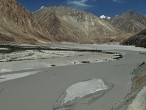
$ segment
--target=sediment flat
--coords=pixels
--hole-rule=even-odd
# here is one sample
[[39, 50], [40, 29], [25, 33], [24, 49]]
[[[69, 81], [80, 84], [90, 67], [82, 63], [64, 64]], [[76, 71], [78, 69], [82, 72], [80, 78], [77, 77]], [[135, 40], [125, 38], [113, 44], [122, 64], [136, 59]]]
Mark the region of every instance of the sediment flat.
[[[130, 74], [133, 70], [135, 68], [140, 64], [145, 61], [146, 61], [146, 55], [138, 53], [140, 52], [138, 51], [145, 51], [145, 49], [138, 48], [132, 47], [123, 47], [121, 46], [113, 48], [115, 46], [106, 45], [102, 46], [94, 45], [82, 45], [79, 47], [84, 48], [89, 47], [87, 48], [93, 49], [97, 48], [98, 49], [118, 52], [122, 54], [123, 56], [124, 57], [118, 60], [105, 62], [87, 64], [73, 65], [43, 68], [42, 67], [33, 69], [31, 70], [22, 70], [15, 72], [9, 72], [9, 74], [19, 73], [19, 74], [27, 72], [37, 72], [37, 74], [33, 74], [25, 77], [7, 81], [4, 82], [0, 82], [0, 108], [3, 110], [52, 110], [53, 106], [56, 102], [58, 98], [69, 86], [79, 82], [91, 79], [102, 79], [107, 82], [113, 84], [113, 88], [108, 92], [93, 103], [87, 104], [83, 104], [76, 106], [73, 107], [73, 110], [111, 110], [113, 105], [120, 100], [122, 100], [129, 93], [130, 93], [132, 85], [131, 78], [131, 74]], [[70, 48], [72, 48], [72, 45], [69, 45], [69, 49]], [[63, 45], [63, 47], [67, 47], [68, 45]], [[5, 62], [0, 62], [3, 63]], [[38, 64], [39, 66], [39, 61]]]

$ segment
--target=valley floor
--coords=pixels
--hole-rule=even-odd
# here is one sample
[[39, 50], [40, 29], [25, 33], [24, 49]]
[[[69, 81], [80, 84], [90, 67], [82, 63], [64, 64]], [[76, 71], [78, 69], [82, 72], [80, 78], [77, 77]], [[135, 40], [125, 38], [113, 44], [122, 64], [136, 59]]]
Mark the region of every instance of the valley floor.
[[[133, 85], [132, 78], [131, 74], [136, 67], [146, 61], [146, 55], [141, 53], [145, 53], [146, 49], [129, 46], [109, 45], [73, 44], [69, 43], [69, 44], [63, 43], [65, 44], [55, 44], [50, 47], [72, 50], [80, 49], [81, 50], [101, 50], [105, 52], [85, 52], [63, 51], [65, 52], [55, 51], [50, 51], [48, 59], [48, 52], [44, 51], [45, 54], [42, 58], [42, 52], [29, 50], [29, 51], [25, 52], [27, 56], [30, 52], [40, 56], [35, 56], [40, 59], [32, 60], [35, 58], [34, 55], [28, 57], [20, 55], [25, 55], [20, 52], [17, 57], [11, 53], [13, 55], [0, 55], [1, 59], [0, 66], [1, 73], [0, 78], [0, 108], [4, 110], [56, 110], [53, 108], [61, 94], [69, 87], [74, 84], [92, 79], [102, 79], [107, 84], [112, 85], [111, 89], [101, 96], [97, 98], [92, 96], [94, 98], [89, 103], [73, 104], [73, 105], [61, 108], [58, 108], [58, 110], [68, 110], [66, 109], [75, 110], [110, 110], [112, 109], [117, 110], [122, 108], [124, 102], [121, 104], [120, 102], [131, 92]], [[120, 57], [120, 53], [123, 57], [115, 61], [115, 58]], [[58, 58], [58, 54], [64, 57]], [[56, 55], [55, 57], [52, 57], [52, 53]], [[133, 90], [138, 91], [135, 87]], [[7, 60], [11, 58], [11, 62]], [[142, 96], [139, 94], [138, 98]], [[132, 108], [127, 110], [133, 110]], [[139, 90], [143, 89], [141, 87]], [[145, 91], [145, 89], [141, 92]], [[117, 108], [114, 106], [118, 106]], [[17, 61], [22, 60], [24, 61]]]

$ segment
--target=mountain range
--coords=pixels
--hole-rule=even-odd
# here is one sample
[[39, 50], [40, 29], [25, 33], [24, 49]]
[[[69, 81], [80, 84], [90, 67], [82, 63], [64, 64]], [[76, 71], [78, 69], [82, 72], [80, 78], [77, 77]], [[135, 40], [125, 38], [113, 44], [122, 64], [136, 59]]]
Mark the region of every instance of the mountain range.
[[91, 13], [84, 11], [75, 9], [70, 7], [60, 6], [42, 7], [38, 10], [32, 13], [30, 12], [21, 5], [14, 0], [1, 0], [0, 3], [0, 17], [1, 15], [0, 22], [0, 41], [3, 43], [7, 42], [8, 43], [18, 43], [37, 44], [41, 44], [53, 42], [67, 42], [90, 43], [96, 43], [111, 42], [116, 41], [121, 42], [136, 34], [145, 29], [146, 29], [146, 16], [130, 10], [118, 16], [116, 16], [110, 19], [102, 19], [102, 17], [98, 17]]
[[99, 42], [102, 40], [106, 41], [105, 40], [109, 41], [112, 39], [114, 39], [117, 34], [122, 33], [119, 29], [114, 27], [111, 23], [96, 16], [90, 13], [83, 11], [75, 9], [68, 7], [61, 6], [59, 7], [44, 7], [37, 11], [33, 13], [34, 17], [36, 18], [38, 22], [44, 26], [53, 35], [56, 41], [62, 41], [81, 42], [81, 43], [88, 42]]

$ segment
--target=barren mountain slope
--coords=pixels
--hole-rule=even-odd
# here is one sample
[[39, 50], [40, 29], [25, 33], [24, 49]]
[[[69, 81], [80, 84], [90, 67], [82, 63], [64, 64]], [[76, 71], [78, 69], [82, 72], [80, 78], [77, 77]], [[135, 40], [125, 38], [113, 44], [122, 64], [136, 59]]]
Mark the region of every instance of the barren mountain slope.
[[44, 43], [46, 41], [50, 41], [50, 36], [48, 32], [35, 20], [31, 13], [27, 11], [27, 10], [14, 0], [0, 0], [0, 35], [0, 41], [3, 42], [7, 42], [24, 43]]
[[43, 7], [35, 12], [33, 13], [34, 17], [38, 20], [38, 22], [47, 28], [49, 32], [55, 36], [55, 40], [60, 41], [71, 41], [84, 43], [85, 42], [108, 42], [114, 39], [116, 39], [117, 35], [121, 34], [122, 32], [117, 28], [116, 28], [107, 21], [105, 20], [103, 20], [92, 14], [87, 12], [71, 8], [71, 7], [60, 6], [58, 7]]

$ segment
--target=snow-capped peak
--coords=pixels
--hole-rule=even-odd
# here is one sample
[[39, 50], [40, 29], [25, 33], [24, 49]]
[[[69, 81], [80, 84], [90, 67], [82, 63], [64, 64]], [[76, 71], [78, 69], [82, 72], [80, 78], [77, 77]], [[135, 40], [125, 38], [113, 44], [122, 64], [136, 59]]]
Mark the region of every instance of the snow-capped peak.
[[111, 19], [111, 17], [103, 15], [101, 15], [100, 18], [103, 19]]
[[41, 6], [41, 9], [45, 7], [43, 6]]

